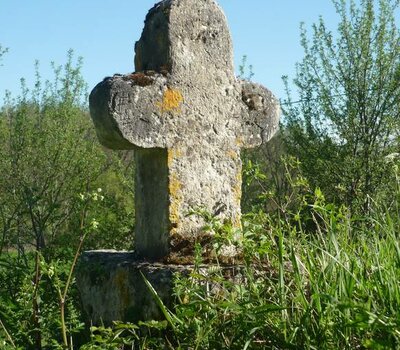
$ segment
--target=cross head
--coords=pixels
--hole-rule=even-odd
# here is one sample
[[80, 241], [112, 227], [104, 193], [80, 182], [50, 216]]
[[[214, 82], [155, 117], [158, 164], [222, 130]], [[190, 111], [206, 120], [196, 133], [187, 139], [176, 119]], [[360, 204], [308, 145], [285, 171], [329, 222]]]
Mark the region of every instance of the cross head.
[[111, 149], [134, 149], [136, 169], [135, 170], [136, 250], [140, 257], [151, 260], [163, 259], [171, 254], [197, 241], [203, 231], [204, 221], [200, 216], [188, 215], [192, 209], [202, 209], [240, 228], [240, 207], [242, 182], [241, 175], [242, 165], [240, 157], [240, 149], [256, 147], [268, 141], [277, 130], [280, 111], [278, 102], [271, 92], [260, 85], [235, 78], [234, 71], [232, 41], [225, 16], [214, 0], [164, 0], [154, 6], [148, 13], [140, 40], [135, 45], [135, 73], [110, 77], [105, 79], [95, 87], [90, 96], [90, 111], [100, 143]]

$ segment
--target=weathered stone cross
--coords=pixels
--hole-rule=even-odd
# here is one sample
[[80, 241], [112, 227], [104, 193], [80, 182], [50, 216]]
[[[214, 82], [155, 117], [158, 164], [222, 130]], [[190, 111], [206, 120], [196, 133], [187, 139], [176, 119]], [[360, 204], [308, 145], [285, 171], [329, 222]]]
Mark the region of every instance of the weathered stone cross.
[[232, 43], [225, 16], [214, 0], [164, 0], [154, 6], [147, 15], [142, 36], [136, 44], [135, 73], [123, 76], [119, 75], [106, 79], [95, 87], [90, 96], [90, 110], [101, 144], [112, 149], [134, 149], [136, 165], [135, 202], [136, 212], [136, 250], [141, 257], [152, 260], [165, 258], [172, 251], [180, 249], [182, 242], [194, 242], [201, 233], [204, 223], [200, 217], [187, 215], [191, 209], [204, 209], [224, 220], [228, 220], [240, 227], [241, 171], [240, 149], [256, 147], [269, 140], [277, 129], [279, 117], [279, 105], [274, 96], [262, 86], [247, 81], [237, 80], [234, 75]]

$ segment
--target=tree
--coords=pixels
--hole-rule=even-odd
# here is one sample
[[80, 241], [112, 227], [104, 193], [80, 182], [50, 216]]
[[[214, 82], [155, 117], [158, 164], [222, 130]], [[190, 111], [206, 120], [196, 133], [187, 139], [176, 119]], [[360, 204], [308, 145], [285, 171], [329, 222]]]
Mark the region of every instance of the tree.
[[377, 196], [388, 184], [387, 169], [385, 165], [385, 156], [399, 149], [400, 90], [400, 35], [395, 23], [395, 10], [399, 8], [399, 0], [380, 0], [378, 6], [374, 0], [361, 0], [358, 6], [354, 0], [332, 0], [340, 19], [337, 33], [333, 33], [327, 29], [322, 18], [312, 28], [313, 33], [311, 41], [303, 24], [301, 31], [301, 43], [304, 50], [304, 58], [297, 66], [297, 72], [294, 81], [299, 97], [299, 101], [293, 101], [287, 78], [284, 77], [288, 97], [283, 103], [285, 118], [286, 143], [289, 151], [301, 160], [303, 170], [312, 185], [321, 187], [330, 199], [344, 203], [354, 210], [360, 209], [367, 214], [371, 208], [371, 198]]
[[[47, 82], [43, 87], [38, 70], [35, 86], [30, 92], [22, 82], [22, 95], [14, 101], [8, 96], [0, 114], [0, 203], [0, 254], [5, 246], [16, 248], [23, 256], [25, 249], [54, 254], [55, 250], [72, 252], [79, 241], [79, 210], [80, 196], [93, 191], [107, 182], [113, 187], [117, 187], [117, 183], [123, 186], [126, 181], [124, 175], [131, 172], [132, 167], [123, 165], [115, 153], [106, 153], [98, 143], [86, 106], [86, 86], [80, 73], [81, 59], [74, 65], [71, 51], [66, 64], [62, 67], [55, 67], [55, 78], [53, 82]], [[121, 215], [131, 219], [130, 225], [133, 226], [132, 212], [127, 214], [128, 206], [122, 208], [111, 197], [125, 191], [125, 198], [120, 199], [121, 205], [127, 205], [126, 197], [134, 195], [126, 187], [119, 190], [103, 188], [108, 208], [96, 208], [95, 213], [97, 220], [105, 219], [113, 225], [113, 237], [121, 237], [120, 245], [126, 245], [126, 237], [133, 231], [121, 226], [127, 223], [123, 220], [119, 220]], [[98, 243], [105, 242], [99, 237], [95, 237]], [[109, 236], [110, 226], [104, 235]], [[118, 233], [123, 229], [123, 237]]]
[[[64, 66], [54, 66], [54, 81], [42, 83], [37, 64], [35, 85], [30, 91], [22, 80], [22, 94], [14, 100], [8, 93], [0, 113], [0, 279], [0, 319], [5, 315], [10, 315], [8, 325], [18, 324], [25, 349], [41, 349], [49, 329], [57, 330], [58, 324], [50, 310], [54, 310], [54, 299], [44, 297], [54, 293], [54, 287], [46, 278], [44, 266], [67, 266], [64, 262], [70, 260], [88, 232], [96, 231], [93, 238], [85, 239], [85, 248], [127, 248], [132, 246], [133, 218], [132, 162], [126, 161], [117, 153], [106, 152], [99, 144], [88, 113], [86, 86], [81, 75], [81, 58], [75, 63], [71, 50]], [[58, 280], [69, 269], [59, 267]], [[62, 304], [63, 316], [65, 296], [64, 292]]]

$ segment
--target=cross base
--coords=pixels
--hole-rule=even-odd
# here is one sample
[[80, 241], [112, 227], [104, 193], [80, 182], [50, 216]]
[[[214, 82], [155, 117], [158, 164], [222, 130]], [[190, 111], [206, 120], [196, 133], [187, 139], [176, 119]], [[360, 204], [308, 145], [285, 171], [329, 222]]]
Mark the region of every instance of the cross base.
[[[120, 252], [112, 250], [84, 251], [77, 267], [77, 284], [80, 294], [88, 325], [100, 325], [111, 326], [114, 321], [133, 322], [165, 319], [152, 294], [145, 282], [142, 275], [150, 282], [160, 298], [167, 307], [172, 309], [175, 302], [173, 295], [173, 282], [175, 274], [189, 275], [194, 269], [194, 265], [188, 265], [153, 263], [146, 263], [138, 260], [134, 252]], [[200, 267], [200, 272], [207, 277], [208, 271], [220, 271], [228, 279], [234, 280], [241, 279], [243, 268], [239, 265], [228, 265], [224, 266], [212, 264]], [[206, 283], [204, 287], [211, 290], [219, 287]]]

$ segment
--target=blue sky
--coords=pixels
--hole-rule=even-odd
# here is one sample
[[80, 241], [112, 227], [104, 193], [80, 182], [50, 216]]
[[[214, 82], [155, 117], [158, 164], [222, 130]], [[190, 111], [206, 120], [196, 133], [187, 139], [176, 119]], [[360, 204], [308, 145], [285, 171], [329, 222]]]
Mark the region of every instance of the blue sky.
[[[146, 12], [158, 1], [152, 0], [7, 0], [0, 0], [0, 44], [10, 49], [3, 59], [3, 65], [0, 69], [0, 97], [7, 88], [15, 96], [19, 91], [19, 82], [22, 77], [26, 78], [28, 87], [32, 84], [34, 75], [34, 61], [39, 59], [41, 76], [45, 79], [51, 79], [50, 61], [63, 65], [68, 50], [72, 48], [77, 56], [82, 56], [84, 60], [83, 75], [91, 89], [106, 76], [116, 73], [127, 73], [133, 71], [134, 43], [140, 37]], [[303, 21], [309, 26], [322, 15], [331, 29], [335, 29], [337, 18], [331, 0], [218, 0], [227, 17], [233, 38], [236, 68], [244, 55], [248, 56], [248, 62], [254, 66], [254, 81], [261, 83], [272, 90], [280, 98], [285, 97], [281, 76], [288, 75], [293, 77], [295, 70], [295, 63], [302, 58], [302, 50], [299, 43], [299, 24]]]

